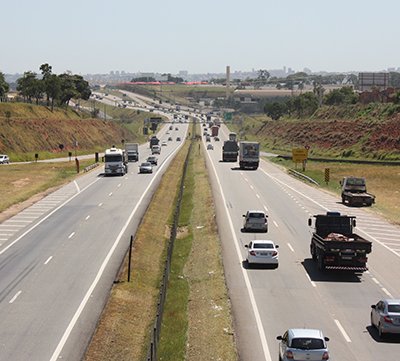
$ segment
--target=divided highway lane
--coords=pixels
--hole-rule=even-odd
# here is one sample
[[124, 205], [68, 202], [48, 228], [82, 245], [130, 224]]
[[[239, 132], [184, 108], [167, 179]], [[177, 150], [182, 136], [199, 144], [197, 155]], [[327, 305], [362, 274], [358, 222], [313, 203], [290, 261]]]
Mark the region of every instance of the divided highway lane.
[[[129, 163], [129, 173], [123, 177], [103, 177], [101, 168], [79, 178], [74, 186], [76, 193], [66, 200], [60, 199], [58, 204], [53, 195], [51, 203], [42, 199], [42, 204], [51, 208], [42, 208], [43, 214], [5, 240], [0, 249], [0, 267], [2, 276], [0, 280], [0, 360], [30, 361], [57, 360], [61, 358], [67, 360], [80, 360], [92, 335], [129, 242], [129, 237], [136, 229], [160, 177], [182, 143], [174, 141], [163, 147], [156, 173], [143, 175], [138, 173], [137, 163]], [[187, 125], [180, 124], [176, 134], [184, 138], [187, 131]], [[141, 146], [141, 159], [147, 157], [151, 150]], [[66, 186], [67, 194], [71, 194], [71, 184]]]
[[[287, 328], [294, 327], [320, 328], [332, 339], [329, 343], [332, 359], [341, 361], [360, 360], [376, 361], [397, 358], [398, 344], [394, 342], [379, 342], [376, 332], [369, 327], [370, 306], [380, 298], [397, 295], [399, 280], [392, 268], [387, 268], [388, 264], [396, 270], [400, 266], [397, 254], [375, 241], [369, 263], [370, 272], [359, 277], [334, 273], [320, 274], [310, 259], [309, 244], [311, 236], [307, 221], [309, 215], [336, 209], [344, 213], [353, 214], [353, 209], [343, 206], [332, 196], [292, 178], [273, 165], [263, 161], [258, 171], [244, 171], [233, 169], [238, 163], [220, 163], [222, 142], [213, 142], [214, 151], [207, 151], [210, 157], [210, 170], [214, 192], [217, 203], [217, 219], [223, 247], [224, 264], [232, 303], [240, 353], [243, 360], [277, 360], [278, 344], [276, 336], [282, 334]], [[280, 265], [277, 270], [263, 269], [246, 269], [242, 261], [246, 258], [244, 244], [255, 238], [270, 238], [280, 245]], [[270, 230], [267, 234], [241, 233], [242, 215], [248, 209], [268, 209]], [[372, 214], [361, 209], [356, 209], [360, 229], [374, 223], [385, 224], [383, 220]], [[393, 226], [393, 232], [399, 230]]]

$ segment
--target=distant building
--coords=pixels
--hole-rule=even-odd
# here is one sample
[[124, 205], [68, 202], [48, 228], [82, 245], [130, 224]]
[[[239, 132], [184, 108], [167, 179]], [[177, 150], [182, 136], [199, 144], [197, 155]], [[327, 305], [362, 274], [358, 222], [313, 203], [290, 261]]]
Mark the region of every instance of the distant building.
[[362, 91], [368, 91], [375, 88], [381, 90], [386, 89], [389, 85], [390, 78], [390, 74], [389, 73], [381, 72], [377, 73], [371, 72], [362, 72], [358, 74], [359, 86], [359, 90]]

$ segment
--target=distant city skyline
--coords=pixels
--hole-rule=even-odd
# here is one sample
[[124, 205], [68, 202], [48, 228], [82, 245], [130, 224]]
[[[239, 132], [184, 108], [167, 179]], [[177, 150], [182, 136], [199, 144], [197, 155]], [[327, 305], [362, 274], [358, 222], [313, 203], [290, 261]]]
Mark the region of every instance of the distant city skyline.
[[308, 68], [317, 73], [323, 71], [342, 73], [371, 71], [376, 72], [400, 66], [400, 51], [395, 42], [400, 34], [398, 23], [400, 4], [397, 0], [382, 0], [378, 3], [371, 0], [362, 0], [326, 2], [319, 0], [283, 0], [278, 2], [270, 0], [249, 0], [244, 3], [238, 0], [204, 0], [200, 2], [181, 0], [142, 2], [122, 0], [115, 4], [102, 0], [71, 0], [67, 3], [50, 0], [21, 0], [3, 2], [2, 7], [2, 27], [7, 30], [2, 38], [0, 64], [0, 71], [7, 74], [22, 73], [26, 71], [39, 72], [40, 64], [47, 63], [53, 67], [53, 72], [59, 74], [69, 70], [76, 74], [106, 74], [113, 70], [123, 71], [131, 73], [148, 72], [177, 74], [182, 68], [192, 74], [223, 73], [226, 65], [230, 65], [232, 70], [250, 71], [254, 69], [280, 69], [284, 65], [297, 71]]

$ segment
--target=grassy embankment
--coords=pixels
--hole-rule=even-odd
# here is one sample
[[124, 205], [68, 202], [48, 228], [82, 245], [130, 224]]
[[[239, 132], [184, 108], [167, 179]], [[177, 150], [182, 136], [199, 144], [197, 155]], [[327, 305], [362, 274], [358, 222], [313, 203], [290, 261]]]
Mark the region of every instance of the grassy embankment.
[[[8, 208], [19, 203], [32, 199], [30, 203], [34, 201], [31, 197], [36, 196], [36, 201], [44, 192], [48, 193], [56, 187], [66, 183], [77, 176], [75, 161], [69, 162], [45, 163], [16, 164], [4, 165], [0, 165], [0, 184], [2, 184], [2, 197], [0, 197], [0, 220], [4, 219], [13, 214], [13, 210]], [[82, 171], [84, 167], [94, 163], [94, 159], [92, 160], [80, 161], [80, 170]]]
[[[220, 248], [213, 213], [212, 199], [203, 158], [196, 154], [192, 154], [187, 176], [179, 226], [178, 238], [175, 245], [166, 305], [164, 316], [161, 346], [159, 354], [162, 360], [206, 360], [214, 359], [237, 360], [234, 341], [232, 336], [230, 312], [220, 255]], [[110, 298], [86, 356], [86, 361], [115, 360], [143, 360], [147, 353], [151, 328], [154, 321], [159, 286], [164, 263], [166, 247], [179, 184], [183, 165], [188, 149], [186, 144], [174, 160], [165, 174], [136, 235], [134, 251], [132, 255], [132, 283], [122, 282], [114, 286]], [[121, 277], [126, 278], [126, 262]]]

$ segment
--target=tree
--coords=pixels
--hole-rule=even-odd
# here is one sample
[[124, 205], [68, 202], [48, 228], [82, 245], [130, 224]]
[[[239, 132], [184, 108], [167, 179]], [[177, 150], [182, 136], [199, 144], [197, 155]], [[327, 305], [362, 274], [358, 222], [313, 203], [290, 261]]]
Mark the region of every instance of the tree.
[[354, 92], [352, 87], [343, 87], [339, 89], [335, 89], [328, 93], [325, 97], [325, 104], [330, 105], [354, 104], [358, 101], [358, 97]]
[[46, 93], [51, 101], [51, 111], [53, 111], [55, 102], [59, 99], [61, 92], [61, 84], [60, 80], [58, 76], [54, 74], [50, 74], [46, 80]]
[[290, 99], [287, 103], [288, 108], [290, 112], [296, 113], [297, 117], [309, 116], [313, 114], [317, 110], [318, 106], [318, 100], [315, 94], [311, 92], [307, 92], [298, 96], [290, 98]]
[[42, 82], [37, 78], [37, 74], [33, 72], [29, 71], [24, 73], [23, 77], [19, 78], [17, 81], [17, 89], [21, 94], [25, 98], [30, 102], [32, 102], [33, 97], [36, 101], [37, 104], [43, 95], [43, 89]]
[[50, 93], [51, 83], [50, 85], [50, 80], [52, 73], [52, 67], [47, 63], [45, 63], [40, 66], [40, 69], [42, 73], [42, 82], [44, 83], [43, 87], [46, 94], [47, 102], [47, 106], [49, 106], [50, 102], [51, 95], [48, 93]]
[[286, 104], [285, 103], [277, 102], [272, 102], [274, 103], [269, 103], [265, 104], [264, 108], [264, 112], [270, 117], [274, 120], [279, 120], [280, 117], [287, 113], [288, 109]]
[[255, 81], [254, 87], [257, 88], [259, 88], [264, 85], [268, 83], [267, 82], [270, 76], [270, 74], [267, 70], [263, 69], [259, 69], [261, 70], [258, 70], [258, 75]]
[[9, 90], [9, 85], [5, 80], [4, 74], [1, 71], [0, 74], [0, 101], [3, 101], [5, 97]]

